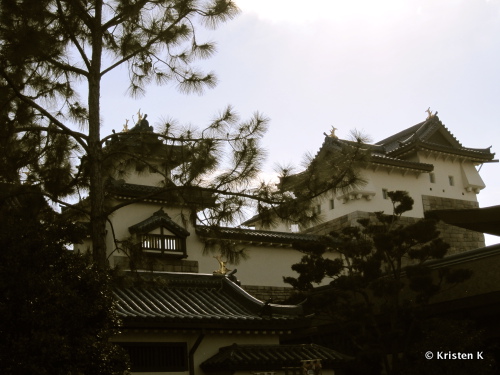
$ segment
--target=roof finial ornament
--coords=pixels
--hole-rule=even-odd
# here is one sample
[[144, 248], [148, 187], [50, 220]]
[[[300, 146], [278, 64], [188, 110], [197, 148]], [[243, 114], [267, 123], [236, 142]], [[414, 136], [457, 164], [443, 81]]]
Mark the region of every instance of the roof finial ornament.
[[137, 113], [138, 117], [138, 119], [137, 123], [140, 123], [142, 119], [143, 118], [141, 113], [141, 109], [139, 109]]
[[429, 113], [428, 114], [427, 119], [428, 120], [433, 117], [437, 115], [438, 112], [437, 111], [434, 113], [432, 113], [431, 109], [430, 111], [430, 106], [425, 112]]
[[332, 138], [338, 139], [337, 138], [339, 137], [335, 135], [335, 131], [338, 130], [336, 127], [332, 126], [330, 133], [329, 137], [330, 136]]
[[227, 261], [223, 261], [222, 259], [222, 255], [220, 254], [216, 256], [212, 256], [218, 261], [220, 267], [219, 270], [217, 270], [213, 271], [213, 274], [221, 275], [225, 275], [230, 271], [231, 271], [230, 269], [226, 268], [226, 265]]
[[127, 119], [126, 118], [125, 123], [123, 126], [122, 132], [128, 132], [129, 128], [128, 129], [128, 124], [129, 120]]

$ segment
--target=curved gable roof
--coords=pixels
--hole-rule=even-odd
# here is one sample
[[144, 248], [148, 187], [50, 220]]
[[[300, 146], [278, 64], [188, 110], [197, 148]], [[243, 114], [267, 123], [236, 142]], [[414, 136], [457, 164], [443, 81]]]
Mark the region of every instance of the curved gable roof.
[[187, 230], [176, 223], [170, 218], [168, 214], [163, 211], [163, 207], [150, 217], [128, 228], [131, 234], [138, 233], [147, 233], [157, 228], [162, 227], [167, 229], [176, 235], [180, 237], [186, 237], [190, 235], [190, 234]]
[[278, 305], [265, 303], [253, 297], [232, 281], [227, 276], [204, 274], [174, 273], [163, 272], [150, 275], [162, 279], [145, 286], [135, 287], [115, 288], [114, 293], [117, 302], [116, 309], [118, 314], [124, 321], [126, 327], [144, 327], [187, 328], [194, 329], [204, 327], [223, 329], [246, 328], [263, 329], [289, 329], [307, 326], [310, 319], [304, 316], [302, 306], [298, 305]]
[[433, 115], [424, 122], [417, 124], [394, 135], [376, 143], [375, 145], [382, 148], [387, 156], [396, 158], [408, 152], [418, 149], [426, 149], [451, 154], [459, 155], [482, 161], [489, 161], [493, 159], [494, 155], [489, 148], [472, 148], [464, 147], [458, 140], [440, 120], [437, 115]]

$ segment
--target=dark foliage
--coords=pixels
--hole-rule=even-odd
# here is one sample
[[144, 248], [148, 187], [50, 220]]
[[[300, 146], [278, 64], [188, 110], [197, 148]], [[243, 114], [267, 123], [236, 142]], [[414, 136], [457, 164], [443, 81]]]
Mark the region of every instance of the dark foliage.
[[2, 185], [0, 208], [0, 372], [8, 374], [122, 374], [127, 368], [127, 359], [122, 350], [109, 342], [109, 338], [118, 332], [119, 321], [114, 311], [114, 303], [110, 288], [110, 274], [92, 263], [90, 257], [71, 253], [64, 245], [78, 240], [82, 235], [81, 229], [68, 223], [51, 210], [37, 190], [31, 187], [15, 187]]
[[[358, 371], [364, 372], [368, 360], [381, 365], [387, 374], [398, 374], [407, 367], [407, 359], [415, 354], [416, 342], [431, 344], [432, 339], [427, 339], [422, 329], [425, 325], [425, 308], [431, 299], [443, 289], [466, 281], [471, 275], [470, 270], [442, 268], [436, 271], [427, 266], [426, 261], [444, 258], [449, 246], [441, 240], [434, 220], [422, 219], [415, 221], [404, 221], [401, 215], [413, 208], [413, 200], [406, 192], [396, 191], [387, 193], [393, 204], [393, 215], [385, 215], [379, 212], [359, 221], [359, 226], [345, 228], [337, 233], [331, 233], [331, 242], [313, 249], [299, 248], [306, 254], [299, 263], [291, 267], [300, 275], [296, 278], [285, 278], [296, 290], [304, 292], [309, 296], [309, 307], [318, 315], [318, 324], [328, 324], [341, 338], [343, 349], [358, 357]], [[313, 283], [319, 284], [325, 278], [331, 278], [330, 286], [312, 289]]]

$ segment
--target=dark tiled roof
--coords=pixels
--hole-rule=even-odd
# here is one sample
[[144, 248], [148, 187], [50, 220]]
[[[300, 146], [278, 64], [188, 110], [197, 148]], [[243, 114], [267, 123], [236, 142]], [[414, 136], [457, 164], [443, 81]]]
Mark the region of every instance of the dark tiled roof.
[[424, 149], [452, 155], [458, 155], [476, 161], [483, 162], [492, 161], [495, 154], [490, 152], [490, 148], [480, 149], [467, 148], [465, 147], [457, 148], [432, 142], [416, 140], [403, 144], [399, 147], [391, 152], [391, 156], [397, 157], [415, 149]]
[[[431, 164], [409, 161], [388, 155], [384, 146], [377, 144], [375, 145], [365, 144], [362, 146], [371, 152], [370, 161], [373, 163], [386, 165], [423, 172], [428, 172], [433, 170], [433, 166]], [[355, 142], [337, 139], [326, 136], [323, 144], [317, 154], [316, 158], [327, 149], [341, 147], [341, 145], [351, 145], [354, 147], [358, 147]]]
[[374, 144], [381, 146], [386, 150], [390, 150], [392, 148], [398, 147], [399, 142], [407, 140], [410, 137], [420, 128], [421, 128], [425, 121], [410, 127], [391, 136], [380, 141]]
[[172, 183], [170, 186], [163, 187], [143, 185], [127, 183], [122, 180], [111, 180], [107, 187], [107, 191], [120, 199], [132, 200], [139, 199], [146, 201], [165, 203], [172, 205], [194, 205], [200, 207], [206, 207], [210, 206], [214, 203], [214, 199], [211, 193], [208, 193], [202, 189], [194, 187], [178, 187]]
[[325, 236], [299, 233], [278, 232], [272, 231], [257, 230], [221, 227], [216, 228], [204, 226], [196, 226], [196, 232], [201, 238], [208, 239], [214, 239], [233, 240], [243, 242], [248, 242], [258, 244], [260, 243], [265, 244], [290, 245], [299, 242], [308, 242], [319, 243], [323, 242], [326, 238]]
[[417, 162], [408, 161], [399, 159], [385, 155], [376, 154], [374, 153], [371, 157], [371, 161], [378, 164], [382, 164], [408, 169], [414, 170], [422, 172], [429, 172], [433, 170], [434, 166], [430, 164]]
[[263, 371], [280, 370], [284, 367], [301, 367], [301, 360], [322, 359], [322, 367], [330, 369], [339, 367], [350, 358], [334, 350], [330, 349], [314, 344], [292, 345], [234, 345], [220, 348], [218, 353], [201, 364], [201, 368], [207, 372], [213, 372], [225, 370], [229, 370], [236, 371], [240, 370], [255, 371]]
[[161, 209], [156, 212], [150, 217], [146, 219], [141, 222], [129, 227], [129, 233], [146, 233], [161, 226], [165, 227], [175, 234], [181, 237], [186, 237], [190, 234], [187, 230], [176, 223]]
[[490, 148], [483, 148], [481, 149], [464, 147], [449, 130], [446, 126], [444, 126], [437, 116], [433, 116], [423, 122], [419, 123], [394, 135], [376, 143], [375, 146], [382, 147], [385, 153], [390, 156], [397, 157], [402, 154], [417, 147], [445, 153], [459, 155], [471, 158], [475, 160], [484, 160], [482, 161], [492, 160], [495, 155], [491, 153]]
[[500, 236], [500, 205], [494, 206], [480, 208], [458, 209], [429, 210], [426, 214], [429, 215], [434, 215], [445, 222], [459, 227], [483, 233], [491, 234], [496, 236]]
[[156, 277], [161, 276], [162, 282], [143, 287], [116, 288], [114, 292], [117, 302], [116, 310], [118, 314], [124, 321], [124, 327], [140, 327], [149, 328], [156, 327], [193, 329], [207, 327], [221, 329], [242, 329], [249, 328], [259, 330], [289, 329], [307, 326], [310, 320], [303, 316], [302, 306], [296, 305], [267, 305], [251, 296], [240, 287], [231, 281], [226, 276], [203, 274], [171, 273], [154, 273]]

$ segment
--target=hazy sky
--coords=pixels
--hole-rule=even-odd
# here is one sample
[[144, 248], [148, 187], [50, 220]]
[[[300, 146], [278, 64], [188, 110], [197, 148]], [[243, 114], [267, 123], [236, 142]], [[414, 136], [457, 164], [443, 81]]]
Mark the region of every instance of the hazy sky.
[[[131, 119], [140, 107], [152, 125], [159, 122], [161, 118], [172, 117], [183, 123], [203, 126], [220, 110], [231, 103], [244, 119], [257, 110], [271, 119], [270, 128], [264, 140], [268, 153], [268, 171], [277, 163], [293, 163], [299, 165], [305, 152], [316, 153], [323, 140], [323, 134], [335, 125], [339, 137], [347, 137], [352, 129], [357, 129], [377, 141], [424, 120], [427, 107], [439, 112], [440, 119], [465, 147], [491, 147], [500, 157], [500, 0], [311, 0], [307, 1], [283, 0], [235, 0], [242, 10], [239, 16], [213, 32], [203, 32], [202, 36], [217, 42], [218, 52], [213, 58], [199, 65], [217, 73], [220, 85], [201, 96], [179, 94], [173, 86], [149, 87], [147, 95], [139, 100], [126, 97], [126, 71], [118, 71], [105, 78], [102, 97], [103, 119], [103, 135], [121, 129], [126, 118]], [[500, 164], [485, 164], [480, 172], [487, 186], [479, 195], [480, 206], [500, 204]]]

